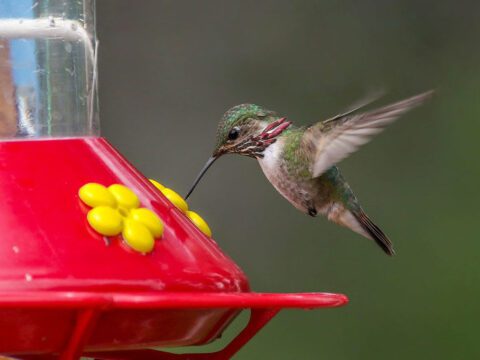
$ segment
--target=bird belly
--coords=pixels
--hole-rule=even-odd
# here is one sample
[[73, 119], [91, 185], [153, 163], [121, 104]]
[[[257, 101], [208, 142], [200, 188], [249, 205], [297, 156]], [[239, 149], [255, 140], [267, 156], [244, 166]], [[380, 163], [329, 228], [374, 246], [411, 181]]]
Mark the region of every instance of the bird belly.
[[264, 157], [258, 160], [261, 168], [267, 178], [277, 191], [294, 206], [301, 211], [308, 214], [309, 207], [308, 204], [312, 202], [312, 198], [311, 179], [296, 179], [289, 173], [282, 157], [282, 147], [280, 142], [276, 142], [267, 148], [264, 152]]

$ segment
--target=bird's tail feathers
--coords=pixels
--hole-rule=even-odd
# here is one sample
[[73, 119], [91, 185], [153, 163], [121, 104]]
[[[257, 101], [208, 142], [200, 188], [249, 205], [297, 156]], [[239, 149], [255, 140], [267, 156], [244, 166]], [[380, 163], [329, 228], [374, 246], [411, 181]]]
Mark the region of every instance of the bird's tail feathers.
[[353, 214], [364, 230], [369, 236], [372, 239], [378, 244], [387, 255], [391, 256], [395, 254], [392, 243], [382, 230], [378, 226], [374, 224], [368, 216], [361, 210]]
[[328, 219], [338, 224], [346, 227], [362, 235], [363, 236], [373, 240], [379, 245], [386, 254], [391, 256], [395, 254], [392, 243], [379, 227], [373, 223], [363, 210], [348, 210], [342, 205], [336, 203], [330, 210], [327, 215]]

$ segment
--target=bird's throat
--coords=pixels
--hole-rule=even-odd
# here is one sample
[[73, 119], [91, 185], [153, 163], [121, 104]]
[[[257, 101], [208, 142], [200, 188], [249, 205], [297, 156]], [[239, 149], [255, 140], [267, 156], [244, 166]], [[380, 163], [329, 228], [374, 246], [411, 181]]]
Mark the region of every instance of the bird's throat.
[[240, 154], [255, 158], [260, 159], [264, 157], [264, 151], [271, 145], [276, 142], [278, 137], [292, 124], [285, 118], [280, 118], [270, 123], [262, 130], [260, 134], [253, 136], [237, 146], [236, 151]]

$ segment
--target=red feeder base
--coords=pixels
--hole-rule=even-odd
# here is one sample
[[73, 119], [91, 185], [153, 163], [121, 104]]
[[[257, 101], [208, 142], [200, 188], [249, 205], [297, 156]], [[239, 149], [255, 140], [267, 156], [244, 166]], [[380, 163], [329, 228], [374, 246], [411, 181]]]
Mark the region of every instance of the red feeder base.
[[[250, 292], [246, 277], [233, 261], [224, 254], [215, 242], [202, 233], [142, 175], [102, 138], [77, 138], [67, 139], [0, 142], [0, 192], [2, 199], [0, 210], [0, 229], [2, 236], [0, 243], [0, 353], [24, 359], [76, 359], [83, 354], [101, 359], [172, 359], [183, 358], [228, 359], [235, 353], [282, 308], [314, 308], [340, 306], [347, 302], [346, 296], [333, 294], [258, 294]], [[102, 236], [91, 229], [86, 220], [88, 209], [77, 196], [79, 188], [90, 181], [108, 186], [117, 183], [125, 185], [138, 195], [141, 205], [153, 211], [164, 221], [163, 237], [156, 241], [154, 251], [146, 255], [130, 250], [119, 236], [111, 238], [107, 244]], [[251, 309], [251, 318], [246, 328], [223, 350], [215, 354], [177, 355], [143, 349], [150, 347], [167, 347], [205, 344], [216, 339], [242, 309]]]
[[[344, 295], [323, 293], [284, 294], [239, 293], [235, 294], [216, 293], [105, 293], [101, 294], [76, 292], [23, 292], [6, 294], [0, 298], [0, 308], [4, 311], [10, 310], [24, 313], [48, 313], [54, 311], [64, 316], [69, 315], [72, 321], [64, 336], [67, 340], [59, 353], [19, 355], [22, 359], [77, 359], [82, 355], [99, 359], [130, 359], [134, 360], [143, 359], [213, 359], [221, 360], [230, 358], [282, 309], [291, 308], [312, 309], [345, 305], [348, 300]], [[146, 321], [154, 322], [149, 326], [155, 326], [155, 314], [170, 314], [172, 323], [163, 322], [161, 330], [163, 336], [177, 326], [179, 321], [189, 314], [196, 316], [200, 313], [217, 312], [222, 309], [229, 310], [251, 309], [250, 319], [246, 327], [221, 351], [208, 354], [174, 354], [160, 351], [135, 349], [115, 351], [115, 347], [94, 350], [91, 344], [102, 338], [112, 325], [121, 326], [122, 318], [143, 316]], [[220, 328], [214, 326], [206, 338], [213, 340], [218, 337]], [[137, 330], [141, 331], [143, 325], [140, 321]], [[135, 344], [134, 348], [142, 347], [142, 344]], [[28, 324], [23, 324], [23, 328], [28, 328]], [[144, 348], [153, 344], [143, 344]], [[222, 328], [225, 323], [219, 322]], [[45, 330], [50, 330], [46, 325]]]

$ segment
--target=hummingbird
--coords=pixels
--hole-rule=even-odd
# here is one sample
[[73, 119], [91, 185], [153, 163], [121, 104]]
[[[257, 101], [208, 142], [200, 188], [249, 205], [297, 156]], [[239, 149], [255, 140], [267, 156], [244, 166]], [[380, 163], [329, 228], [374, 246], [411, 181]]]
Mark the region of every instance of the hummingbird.
[[363, 101], [347, 111], [322, 121], [316, 122], [308, 126], [296, 126], [285, 117], [277, 115], [277, 113], [255, 104], [243, 104], [232, 107], [224, 114], [219, 123], [216, 136], [216, 144], [212, 155], [198, 175], [185, 198], [189, 197], [205, 173], [217, 159], [226, 154], [237, 154], [256, 158], [266, 177], [278, 192], [300, 211], [313, 217], [321, 214], [331, 221], [376, 242], [387, 255], [395, 255], [392, 243], [382, 230], [367, 216], [353, 191], [342, 175], [336, 164], [348, 156], [409, 110], [421, 104], [432, 95], [433, 91], [429, 91], [381, 108], [361, 113], [357, 112], [374, 100]]

